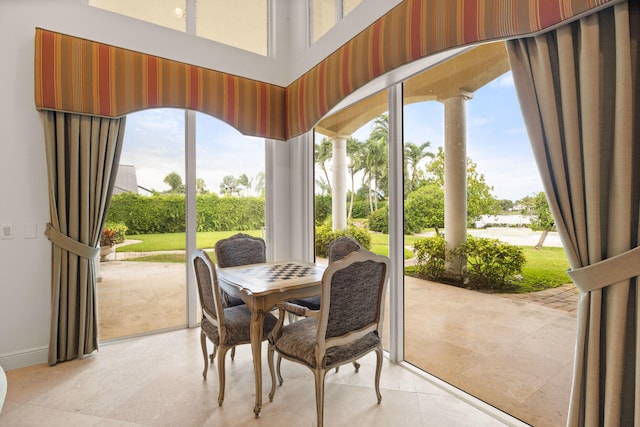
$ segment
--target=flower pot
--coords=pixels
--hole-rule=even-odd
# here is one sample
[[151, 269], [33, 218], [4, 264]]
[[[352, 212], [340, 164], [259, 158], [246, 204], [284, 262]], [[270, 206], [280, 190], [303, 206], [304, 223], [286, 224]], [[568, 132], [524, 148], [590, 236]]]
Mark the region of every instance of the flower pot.
[[100, 249], [100, 260], [101, 262], [105, 262], [108, 261], [108, 255], [114, 250], [113, 247], [109, 246], [101, 246]]

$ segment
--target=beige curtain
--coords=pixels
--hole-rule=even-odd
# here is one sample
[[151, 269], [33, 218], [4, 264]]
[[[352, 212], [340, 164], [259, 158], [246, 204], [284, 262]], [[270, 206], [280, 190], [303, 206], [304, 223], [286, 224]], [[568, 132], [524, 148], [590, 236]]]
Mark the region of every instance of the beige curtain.
[[100, 234], [115, 181], [124, 131], [124, 119], [110, 119], [47, 111], [42, 113], [44, 124], [51, 222], [47, 226], [46, 235], [52, 241], [51, 326], [49, 352], [49, 364], [82, 357], [98, 349], [96, 307], [96, 275], [94, 261], [99, 249]]
[[578, 332], [571, 400], [567, 426], [625, 426], [640, 425], [639, 329], [638, 280], [640, 273], [639, 227], [640, 215], [640, 137], [638, 46], [638, 33], [640, 26], [639, 2], [626, 1], [540, 36], [508, 42], [509, 54], [515, 83], [534, 153], [554, 217], [572, 268], [570, 274], [580, 291], [578, 314]]

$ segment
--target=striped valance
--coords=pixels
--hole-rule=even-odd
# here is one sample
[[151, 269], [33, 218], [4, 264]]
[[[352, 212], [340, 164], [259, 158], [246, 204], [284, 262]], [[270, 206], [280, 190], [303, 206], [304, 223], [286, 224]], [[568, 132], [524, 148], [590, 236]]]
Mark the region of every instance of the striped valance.
[[309, 130], [333, 107], [348, 95], [377, 77], [402, 65], [438, 52], [479, 42], [532, 34], [543, 30], [602, 6], [614, 3], [618, 0], [405, 0], [287, 87], [287, 117], [287, 137], [292, 138]]
[[47, 109], [110, 117], [118, 117], [140, 110], [158, 107], [171, 107], [197, 110], [223, 120], [245, 135], [258, 136], [284, 140], [285, 89], [278, 86], [104, 44], [36, 28], [35, 45], [35, 101], [37, 109]]
[[36, 29], [35, 54], [35, 95], [37, 108], [57, 110], [112, 117], [116, 117], [147, 108], [170, 107], [193, 109], [217, 117], [247, 135], [279, 139], [289, 139], [308, 131], [333, 107], [348, 95], [383, 74], [412, 61], [449, 49], [486, 41], [529, 35], [549, 28], [603, 6], [611, 5], [621, 0], [405, 0], [286, 88], [104, 44], [40, 29]]

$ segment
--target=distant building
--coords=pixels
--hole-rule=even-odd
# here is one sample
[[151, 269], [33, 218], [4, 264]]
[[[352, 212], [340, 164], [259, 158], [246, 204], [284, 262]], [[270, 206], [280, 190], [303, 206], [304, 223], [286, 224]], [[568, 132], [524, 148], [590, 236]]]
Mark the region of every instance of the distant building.
[[113, 195], [124, 193], [133, 193], [138, 194], [138, 187], [137, 182], [136, 171], [135, 166], [131, 165], [124, 165], [120, 164], [118, 168], [115, 185], [113, 191]]

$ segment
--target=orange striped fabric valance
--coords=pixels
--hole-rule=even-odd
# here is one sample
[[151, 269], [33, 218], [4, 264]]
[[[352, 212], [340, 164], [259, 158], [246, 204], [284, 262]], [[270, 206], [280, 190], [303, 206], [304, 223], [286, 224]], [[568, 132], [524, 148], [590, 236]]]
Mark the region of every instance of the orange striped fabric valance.
[[348, 95], [377, 77], [402, 65], [438, 52], [479, 42], [527, 35], [538, 32], [602, 6], [615, 3], [617, 0], [405, 0], [287, 87], [286, 95], [287, 113], [287, 138], [295, 137], [311, 129], [331, 108]]
[[285, 88], [204, 68], [36, 28], [35, 45], [35, 101], [37, 109], [47, 109], [110, 117], [116, 117], [140, 110], [157, 107], [170, 107], [190, 109], [209, 114], [226, 122], [244, 134], [283, 140], [285, 136], [284, 112]]

